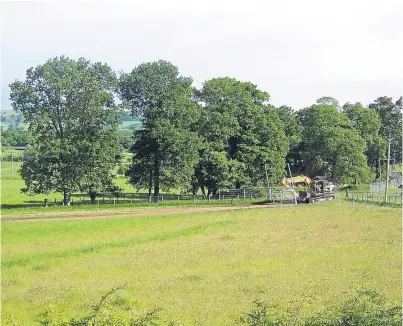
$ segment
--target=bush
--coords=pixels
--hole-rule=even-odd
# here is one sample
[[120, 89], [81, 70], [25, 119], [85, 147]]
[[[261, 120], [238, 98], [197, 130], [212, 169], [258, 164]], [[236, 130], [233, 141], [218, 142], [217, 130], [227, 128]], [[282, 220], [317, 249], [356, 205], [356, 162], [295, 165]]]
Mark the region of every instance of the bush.
[[64, 322], [62, 314], [55, 313], [51, 308], [46, 310], [39, 315], [38, 323], [42, 326], [112, 326], [116, 325], [135, 326], [141, 326], [156, 325], [159, 320], [158, 314], [161, 309], [157, 308], [149, 311], [144, 314], [136, 314], [128, 299], [124, 297], [119, 297], [118, 292], [124, 289], [126, 286], [120, 286], [111, 290], [103, 296], [97, 304], [93, 306], [90, 312], [82, 318], [72, 318]]
[[344, 185], [340, 187], [340, 190], [357, 190], [358, 188], [358, 186], [356, 185]]
[[387, 302], [386, 299], [373, 290], [360, 290], [358, 295], [340, 305], [340, 306], [332, 307], [321, 312], [305, 321], [304, 326], [398, 326], [402, 325], [402, 307], [393, 305]]
[[388, 303], [384, 297], [372, 290], [360, 290], [356, 296], [348, 300], [337, 306], [333, 306], [304, 319], [300, 318], [301, 305], [297, 308], [293, 310], [293, 313], [284, 313], [288, 310], [276, 307], [260, 301], [254, 301], [254, 308], [239, 319], [240, 325], [257, 326], [288, 326], [292, 325], [305, 326], [398, 326], [402, 325], [402, 307]]
[[[357, 295], [338, 305], [331, 306], [311, 316], [301, 318], [301, 307], [313, 298], [305, 298], [296, 305], [280, 306], [275, 306], [259, 300], [253, 301], [253, 308], [236, 320], [234, 324], [252, 326], [373, 326], [402, 326], [402, 307], [391, 304], [382, 296], [372, 290], [361, 290]], [[136, 313], [133, 306], [133, 299], [126, 293], [122, 293], [126, 286], [120, 286], [111, 290], [103, 296], [97, 304], [93, 306], [89, 313], [81, 317], [69, 318], [54, 310], [52, 306], [42, 312], [38, 317], [38, 325], [45, 326], [108, 326], [119, 325], [130, 326], [177, 325], [170, 321], [166, 322], [160, 318], [161, 308], [155, 308], [142, 314]], [[10, 316], [3, 316], [2, 321], [4, 325], [21, 325]]]

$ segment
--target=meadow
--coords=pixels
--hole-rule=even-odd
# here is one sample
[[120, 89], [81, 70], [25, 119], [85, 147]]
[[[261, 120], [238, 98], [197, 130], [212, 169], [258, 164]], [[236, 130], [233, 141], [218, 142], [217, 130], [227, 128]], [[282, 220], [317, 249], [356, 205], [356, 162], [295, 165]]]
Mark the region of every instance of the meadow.
[[118, 297], [115, 304], [130, 307], [138, 314], [154, 308], [162, 308], [162, 317], [185, 325], [233, 325], [236, 318], [250, 308], [254, 299], [266, 300], [274, 304], [297, 305], [305, 298], [312, 298], [302, 305], [302, 314], [307, 315], [332, 303], [344, 300], [359, 289], [374, 289], [396, 303], [401, 301], [402, 248], [401, 243], [401, 210], [395, 208], [354, 206], [336, 202], [331, 203], [242, 211], [146, 216], [130, 216], [118, 218], [2, 223], [2, 316], [20, 325], [35, 325], [39, 313], [46, 309], [51, 310], [58, 320], [84, 315], [101, 296], [112, 288], [125, 283], [127, 287]]

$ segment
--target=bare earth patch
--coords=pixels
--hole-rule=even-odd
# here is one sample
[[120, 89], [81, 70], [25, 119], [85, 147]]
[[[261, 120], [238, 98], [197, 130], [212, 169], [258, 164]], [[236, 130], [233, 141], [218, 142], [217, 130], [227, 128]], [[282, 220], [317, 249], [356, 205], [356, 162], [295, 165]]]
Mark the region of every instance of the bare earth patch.
[[209, 212], [238, 210], [272, 208], [279, 206], [275, 204], [271, 204], [269, 205], [260, 205], [238, 206], [230, 206], [224, 207], [220, 206], [214, 207], [202, 207], [180, 208], [145, 209], [141, 210], [104, 211], [72, 212], [42, 214], [43, 217], [34, 217], [39, 215], [37, 214], [18, 214], [10, 216], [6, 219], [1, 220], [2, 223], [19, 222], [48, 221], [62, 220], [81, 219], [109, 218], [120, 217], [133, 217], [138, 216], [161, 215], [184, 213]]

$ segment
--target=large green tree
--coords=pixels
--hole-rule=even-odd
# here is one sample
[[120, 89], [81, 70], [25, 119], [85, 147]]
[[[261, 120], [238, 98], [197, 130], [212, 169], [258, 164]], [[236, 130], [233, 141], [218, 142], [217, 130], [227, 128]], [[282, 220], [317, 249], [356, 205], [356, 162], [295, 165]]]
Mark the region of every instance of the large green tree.
[[374, 110], [379, 114], [381, 121], [381, 125], [379, 133], [384, 138], [391, 136], [395, 137], [391, 144], [391, 157], [396, 159], [400, 163], [402, 160], [402, 106], [403, 99], [401, 96], [395, 103], [391, 97], [382, 96], [376, 99], [373, 103], [369, 104], [369, 107]]
[[10, 98], [14, 109], [22, 113], [29, 130], [33, 137], [31, 149], [27, 152], [26, 159], [21, 168], [20, 173], [25, 182], [26, 186], [22, 191], [32, 194], [43, 193], [48, 193], [52, 191], [63, 192], [65, 205], [69, 205], [72, 192], [85, 190], [89, 192], [93, 200], [98, 192], [113, 188], [111, 174], [118, 148], [117, 143], [118, 139], [116, 133], [119, 113], [114, 102], [113, 90], [116, 86], [116, 75], [108, 65], [100, 63], [92, 63], [82, 58], [76, 61], [63, 56], [48, 60], [45, 64], [27, 70], [25, 81], [16, 81], [11, 84], [11, 94]]
[[290, 148], [286, 156], [286, 160], [290, 165], [293, 173], [301, 173], [304, 168], [302, 157], [303, 150], [301, 141], [302, 139], [302, 127], [298, 122], [296, 112], [290, 107], [282, 105], [278, 109], [279, 116], [284, 125], [284, 130], [289, 142]]
[[298, 117], [303, 129], [304, 163], [308, 174], [313, 176], [318, 175], [324, 175], [337, 182], [349, 183], [369, 180], [370, 176], [370, 172], [367, 165], [367, 160], [365, 155], [366, 143], [348, 118], [333, 105], [314, 105], [298, 112]]
[[353, 126], [360, 134], [366, 143], [366, 153], [368, 165], [373, 168], [377, 168], [377, 174], [379, 173], [378, 168], [378, 160], [385, 157], [386, 145], [386, 141], [380, 137], [379, 133], [381, 126], [381, 121], [377, 112], [370, 108], [365, 107], [360, 103], [351, 104], [347, 103], [343, 105], [343, 112], [351, 122]]
[[204, 145], [201, 151], [202, 160], [196, 170], [198, 178], [198, 184], [204, 192], [206, 187], [208, 194], [214, 193], [222, 186], [235, 188], [259, 185], [265, 183], [264, 164], [270, 163], [269, 168], [272, 181], [278, 181], [284, 171], [284, 159], [289, 147], [288, 141], [284, 131], [284, 125], [279, 116], [278, 110], [268, 104], [269, 94], [260, 90], [250, 82], [241, 82], [231, 78], [215, 78], [204, 83], [203, 88], [197, 93], [197, 100], [202, 104], [202, 115], [200, 123], [200, 133], [204, 140]]
[[335, 98], [328, 96], [325, 96], [318, 98], [316, 101], [317, 104], [324, 105], [332, 106], [336, 108], [339, 108], [339, 102]]
[[25, 130], [21, 128], [16, 128], [18, 129], [8, 129], [4, 131], [1, 132], [1, 145], [4, 146], [25, 146], [29, 144], [32, 140], [32, 137], [29, 131]]
[[131, 149], [133, 153], [133, 160], [128, 172], [129, 182], [139, 189], [148, 188], [150, 196], [152, 191], [154, 196], [159, 196], [161, 189], [168, 190], [175, 188], [187, 189], [191, 184], [195, 166], [198, 161], [198, 154], [199, 138], [196, 128], [199, 112], [198, 106], [192, 99], [193, 90], [191, 78], [180, 76], [178, 68], [166, 61], [160, 61], [142, 64], [137, 67], [130, 73], [122, 74], [119, 81], [119, 94], [124, 104], [132, 109], [133, 116], [142, 116], [142, 129], [134, 132], [134, 144]]

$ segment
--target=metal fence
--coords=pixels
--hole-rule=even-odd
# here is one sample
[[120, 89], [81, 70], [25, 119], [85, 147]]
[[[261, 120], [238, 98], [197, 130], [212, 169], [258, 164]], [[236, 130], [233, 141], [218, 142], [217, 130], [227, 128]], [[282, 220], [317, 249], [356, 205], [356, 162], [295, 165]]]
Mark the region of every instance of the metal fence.
[[[149, 203], [164, 203], [169, 202], [174, 205], [174, 201], [179, 204], [184, 203], [205, 203], [209, 201], [221, 201], [225, 202], [244, 201], [249, 202], [251, 201], [261, 203], [271, 204], [292, 205], [296, 204], [296, 197], [295, 192], [288, 190], [283, 191], [264, 188], [244, 188], [240, 189], [227, 189], [218, 191], [217, 194], [207, 196], [201, 195], [167, 194], [161, 194], [158, 196], [151, 196], [147, 193], [112, 193], [99, 195], [92, 201], [88, 194], [71, 194], [71, 206], [84, 205], [102, 205], [107, 204], [111, 205]], [[19, 207], [58, 206], [63, 206], [63, 198], [60, 194], [50, 195], [43, 201], [34, 201], [19, 205]], [[3, 206], [10, 206], [6, 204]]]
[[[382, 181], [380, 182], [374, 182], [370, 184], [370, 191], [368, 191], [372, 194], [376, 194], [378, 193], [380, 195], [385, 192], [386, 184], [386, 182]], [[397, 191], [401, 188], [402, 182], [402, 180], [397, 178], [393, 179], [391, 179], [388, 183], [389, 189], [395, 192], [399, 192]]]
[[197, 194], [199, 195], [179, 194], [161, 194], [157, 196], [150, 195], [147, 193], [127, 193], [105, 194], [100, 195], [92, 202], [87, 194], [72, 194], [72, 204], [113, 204], [145, 202], [154, 203], [160, 203], [176, 201], [176, 202], [189, 201], [197, 202], [204, 201], [202, 202], [213, 200], [217, 201], [250, 200], [268, 200], [269, 198], [267, 189], [257, 188], [247, 188], [243, 189], [226, 189], [220, 190], [215, 194], [205, 195]]
[[402, 206], [403, 202], [403, 193], [401, 192], [387, 193], [386, 198], [384, 193], [381, 194], [377, 193], [366, 192], [362, 193], [350, 192], [346, 191], [346, 195], [345, 198], [353, 203], [358, 202], [356, 203], [373, 204], [384, 204], [391, 205]]

